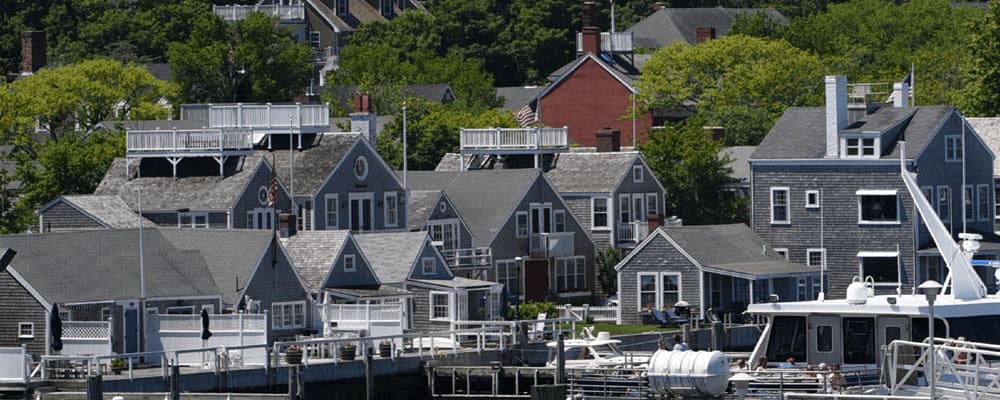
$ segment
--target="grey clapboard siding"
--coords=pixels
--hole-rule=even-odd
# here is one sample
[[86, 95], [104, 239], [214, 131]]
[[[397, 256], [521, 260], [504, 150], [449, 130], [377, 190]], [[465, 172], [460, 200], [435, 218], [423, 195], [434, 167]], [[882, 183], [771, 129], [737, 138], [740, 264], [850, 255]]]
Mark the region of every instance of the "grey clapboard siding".
[[414, 293], [412, 300], [413, 304], [412, 319], [412, 326], [414, 331], [424, 332], [440, 330], [446, 330], [450, 329], [450, 323], [446, 321], [430, 321], [430, 290], [426, 288], [412, 285], [406, 288]]
[[[45, 354], [47, 313], [43, 306], [31, 295], [29, 291], [13, 278], [9, 272], [0, 273], [0, 347], [18, 347], [23, 344], [27, 346], [27, 351], [35, 356]], [[34, 337], [29, 339], [18, 338], [18, 328], [20, 322], [29, 322], [34, 324]]]
[[638, 272], [681, 272], [681, 298], [690, 304], [692, 315], [696, 315], [701, 305], [700, 286], [701, 272], [693, 263], [684, 256], [662, 236], [655, 235], [645, 247], [638, 249], [636, 254], [618, 272], [620, 282], [619, 295], [621, 318], [623, 324], [638, 324], [642, 322], [642, 316], [645, 312], [645, 305], [639, 304], [638, 293]]
[[95, 229], [104, 228], [101, 224], [77, 209], [62, 201], [45, 210], [41, 215], [42, 223], [42, 229], [48, 231], [54, 231], [70, 229]]
[[[263, 205], [259, 200], [259, 191], [263, 188], [268, 190], [272, 172], [268, 163], [261, 162], [243, 192], [241, 193], [233, 207], [233, 228], [251, 228], [247, 226], [247, 214], [251, 209], [267, 207], [266, 202]], [[278, 187], [275, 203], [275, 207], [279, 213], [284, 212], [289, 212], [291, 209], [291, 202], [283, 187]], [[276, 185], [283, 185], [279, 181]]]
[[[279, 253], [274, 266], [271, 265], [271, 252], [276, 250], [269, 246], [264, 256], [253, 275], [253, 279], [245, 289], [245, 293], [255, 300], [261, 301], [261, 309], [271, 312], [271, 305], [276, 302], [288, 302], [308, 300], [309, 295], [298, 278], [280, 246], [275, 247]], [[268, 343], [273, 342], [275, 338], [294, 335], [300, 329], [288, 330], [269, 329], [268, 334]], [[312, 305], [310, 301], [306, 301], [305, 308], [305, 321], [307, 329], [312, 321]]]
[[[388, 169], [381, 161], [377, 153], [373, 152], [369, 146], [363, 144], [362, 141], [353, 147], [327, 178], [313, 197], [314, 213], [316, 221], [313, 226], [317, 229], [338, 229], [338, 227], [326, 226], [326, 209], [325, 194], [338, 194], [338, 202], [342, 204], [338, 212], [338, 219], [339, 229], [348, 229], [350, 224], [348, 203], [349, 199], [349, 193], [373, 193], [373, 198], [374, 230], [396, 229], [405, 230], [407, 221], [407, 213], [405, 204], [402, 200], [403, 189], [392, 170]], [[385, 226], [385, 215], [384, 196], [385, 192], [395, 192], [397, 196], [397, 222], [395, 226], [389, 227]], [[355, 159], [364, 156], [368, 166], [368, 173], [364, 180], [358, 179], [354, 173]]]

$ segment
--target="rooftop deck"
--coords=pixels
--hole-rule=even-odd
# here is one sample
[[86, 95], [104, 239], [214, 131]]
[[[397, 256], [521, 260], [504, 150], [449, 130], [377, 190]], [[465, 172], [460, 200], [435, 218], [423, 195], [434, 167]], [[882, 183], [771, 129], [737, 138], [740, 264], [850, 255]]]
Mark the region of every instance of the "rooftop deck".
[[130, 157], [163, 157], [181, 154], [192, 156], [208, 156], [241, 155], [250, 154], [252, 150], [251, 133], [250, 129], [217, 129], [175, 130], [129, 130], [126, 134], [126, 154]]
[[218, 16], [229, 22], [242, 20], [246, 18], [249, 13], [254, 12], [259, 12], [271, 17], [277, 17], [281, 22], [294, 21], [303, 21], [305, 18], [304, 4], [288, 5], [283, 5], [269, 4], [267, 5], [225, 5], [223, 6], [213, 5], [213, 12]]
[[[632, 53], [634, 49], [632, 32], [601, 32], [600, 39], [601, 51], [607, 53]], [[582, 54], [583, 50], [582, 39], [582, 32], [577, 32], [576, 41], [577, 54]]]
[[474, 129], [462, 128], [460, 135], [460, 153], [465, 154], [517, 154], [552, 153], [568, 151], [568, 127], [559, 128], [486, 128]]

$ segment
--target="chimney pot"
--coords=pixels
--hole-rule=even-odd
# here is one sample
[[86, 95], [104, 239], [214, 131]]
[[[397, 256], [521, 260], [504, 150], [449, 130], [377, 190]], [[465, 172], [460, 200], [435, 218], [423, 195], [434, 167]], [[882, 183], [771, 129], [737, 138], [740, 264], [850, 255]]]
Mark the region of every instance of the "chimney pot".
[[606, 128], [596, 131], [596, 151], [601, 153], [606, 152], [616, 152], [620, 151], [620, 140], [621, 132], [619, 129], [615, 129], [608, 127], [604, 127]]
[[715, 27], [697, 27], [696, 30], [696, 43], [701, 43], [706, 42], [710, 40], [715, 39], [716, 35]]
[[356, 114], [357, 113], [361, 112], [361, 93], [359, 92], [354, 92], [353, 110]]
[[582, 26], [583, 28], [596, 27], [596, 21], [595, 17], [596, 13], [596, 4], [591, 1], [585, 1], [581, 6], [582, 16], [581, 14]]

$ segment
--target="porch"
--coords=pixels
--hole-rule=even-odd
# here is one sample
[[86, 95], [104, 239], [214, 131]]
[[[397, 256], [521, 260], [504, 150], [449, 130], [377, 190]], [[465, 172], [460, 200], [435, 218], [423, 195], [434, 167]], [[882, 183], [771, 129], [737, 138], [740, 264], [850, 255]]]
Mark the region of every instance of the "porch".
[[462, 128], [460, 132], [460, 153], [464, 155], [471, 154], [521, 154], [554, 153], [568, 150], [568, 127], [559, 128]]
[[305, 10], [303, 4], [286, 5], [284, 4], [260, 4], [256, 5], [213, 5], [213, 13], [228, 22], [232, 22], [245, 19], [249, 13], [254, 12], [263, 13], [270, 17], [277, 17], [281, 22], [302, 21], [305, 19]]
[[460, 271], [475, 270], [492, 267], [492, 248], [488, 247], [481, 247], [477, 248], [453, 249], [440, 250], [447, 263], [451, 267], [453, 271]]

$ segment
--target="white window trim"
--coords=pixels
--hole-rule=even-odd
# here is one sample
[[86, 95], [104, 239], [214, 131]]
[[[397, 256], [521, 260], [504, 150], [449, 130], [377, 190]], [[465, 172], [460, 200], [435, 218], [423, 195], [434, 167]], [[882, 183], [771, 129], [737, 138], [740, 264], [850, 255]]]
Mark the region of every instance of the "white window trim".
[[356, 259], [354, 254], [345, 254], [344, 257], [344, 272], [356, 272], [357, 268]]
[[337, 16], [343, 16], [347, 15], [349, 10], [348, 7], [348, 1], [350, 0], [336, 0], [335, 7]]
[[[552, 216], [552, 228], [551, 226], [553, 232], [566, 232], [567, 225], [566, 210], [554, 210]], [[557, 221], [561, 219], [561, 228], [560, 225]]]
[[[365, 219], [367, 219], [371, 227], [371, 230], [363, 230], [365, 220], [358, 218], [359, 223], [358, 232], [370, 232], [378, 230], [375, 221], [376, 206], [373, 192], [357, 192], [348, 194], [348, 209], [347, 207], [348, 217], [347, 221], [349, 225], [353, 217], [351, 210], [350, 203], [354, 201], [359, 201], [359, 214]], [[370, 214], [365, 215], [361, 206], [361, 205], [365, 201], [371, 202]], [[348, 230], [352, 227], [348, 226]]]
[[[522, 238], [527, 237], [530, 231], [530, 226], [529, 213], [526, 211], [517, 211], [515, 214], [515, 236], [518, 238]], [[523, 232], [520, 223], [520, 218], [523, 214], [524, 219]]]
[[[324, 219], [325, 227], [328, 229], [339, 229], [339, 218], [340, 214], [339, 209], [339, 194], [334, 193], [332, 194], [327, 194], [324, 196], [325, 214]], [[329, 221], [330, 211], [330, 200], [333, 200], [333, 206], [334, 224], [330, 225]]]
[[678, 284], [677, 294], [679, 300], [683, 300], [683, 274], [679, 272], [652, 272], [646, 271], [636, 273], [636, 295], [637, 307], [639, 311], [645, 310], [645, 304], [641, 304], [641, 294], [642, 294], [640, 282], [642, 276], [653, 276], [655, 284], [655, 302], [654, 307], [658, 310], [664, 309], [667, 304], [662, 304], [663, 300], [662, 296], [663, 292], [663, 276], [676, 276]]
[[[945, 135], [944, 140], [944, 144], [943, 149], [945, 153], [944, 160], [949, 163], [956, 163], [961, 162], [964, 157], [962, 153], [962, 157], [958, 157], [958, 153], [962, 151], [962, 135]], [[955, 146], [951, 149], [954, 151], [949, 151], [949, 141], [956, 141]]]
[[[393, 191], [384, 193], [384, 199], [383, 206], [385, 228], [393, 228], [398, 225], [399, 215], [399, 206], [397, 193]], [[394, 204], [395, 213], [392, 219], [390, 220], [389, 210], [390, 198], [392, 204]]]
[[796, 277], [796, 297], [797, 301], [810, 300], [809, 291], [810, 289], [808, 279], [804, 277]]
[[[935, 193], [935, 202], [936, 206], [935, 209], [939, 217], [946, 226], [951, 226], [954, 216], [953, 197], [951, 193], [951, 187], [947, 185], [936, 186], [934, 193]], [[947, 192], [947, 203], [949, 214], [945, 217], [941, 216], [942, 209], [940, 200], [942, 192]]]
[[[789, 187], [771, 187], [770, 190], [769, 204], [770, 222], [772, 225], [781, 224], [791, 224], [791, 210], [790, 205], [791, 201], [790, 194], [791, 193]], [[779, 191], [785, 192], [785, 202], [784, 206], [786, 210], [786, 219], [782, 220], [776, 220], [774, 214], [775, 205], [774, 202], [774, 194]]]
[[[805, 208], [820, 208], [820, 204], [821, 200], [819, 196], [820, 196], [820, 192], [817, 190], [807, 190], [805, 193]], [[816, 203], [810, 203], [810, 195], [815, 195]]]
[[[454, 303], [453, 305], [454, 294], [449, 292], [437, 291], [431, 291], [428, 293], [429, 305], [429, 320], [434, 321], [451, 321], [454, 314]], [[447, 312], [447, 316], [443, 317], [435, 317], [435, 312], [434, 296], [446, 296]]]
[[[421, 270], [423, 275], [433, 275], [436, 271], [436, 265], [434, 257], [421, 257]], [[428, 271], [428, 264], [431, 267]]]
[[[963, 192], [963, 210], [965, 221], [972, 222], [976, 221], [976, 216], [978, 212], [977, 202], [978, 196], [975, 185], [964, 185]], [[971, 212], [969, 212], [968, 207], [971, 207]]]
[[[208, 228], [210, 225], [209, 216], [209, 212], [183, 212], [177, 214], [177, 223], [178, 228]], [[205, 221], [204, 226], [196, 223], [197, 217], [204, 217]], [[186, 217], [190, 217], [190, 222], [186, 225], [181, 222]]]
[[[976, 193], [977, 205], [976, 212], [978, 221], [990, 221], [990, 206], [989, 208], [991, 194], [990, 185], [986, 184], [980, 184], [976, 186]], [[982, 200], [979, 196], [980, 192], [985, 192], [986, 196], [985, 200], [987, 204], [985, 205], [986, 215], [979, 215], [979, 210], [985, 206], [981, 204]]]
[[[18, 329], [17, 333], [19, 339], [29, 339], [34, 338], [34, 322], [19, 322], [18, 325]], [[24, 328], [28, 328], [30, 331], [30, 333], [24, 334]]]
[[[826, 248], [806, 248], [806, 256], [805, 263], [807, 266], [818, 267], [824, 267], [826, 263]], [[815, 266], [809, 265], [810, 255], [816, 252], [821, 253], [821, 264]]]
[[[560, 267], [568, 264], [572, 260], [574, 267], [580, 266], [582, 273], [582, 277], [583, 281], [581, 287], [578, 287], [559, 292], [560, 293], [570, 293], [584, 291], [588, 288], [586, 261], [584, 256], [572, 256], [568, 257], [559, 257], [555, 259], [556, 272], [555, 270], [556, 284], [555, 286], [557, 291], [559, 287], [559, 280], [568, 274], [564, 274], [560, 275]], [[575, 277], [581, 274], [576, 274], [577, 269], [574, 269], [574, 274], [571, 275]]]
[[789, 249], [787, 248], [773, 248], [774, 251], [776, 255], [782, 256], [785, 260], [789, 260]]
[[[612, 223], [612, 217], [611, 217], [613, 210], [611, 209], [612, 199], [611, 197], [592, 197], [590, 202], [591, 208], [591, 220], [592, 230], [610, 230]], [[597, 199], [605, 199], [605, 209], [604, 213], [606, 217], [606, 225], [602, 226], [596, 225], [594, 223], [595, 208], [594, 204]]]
[[644, 181], [644, 174], [643, 167], [640, 165], [634, 165], [632, 169], [632, 170], [633, 183], [643, 183]]
[[[292, 302], [275, 302], [271, 304], [271, 323], [272, 329], [296, 329], [305, 327], [308, 315], [306, 308], [306, 301], [294, 301]], [[278, 325], [274, 323], [275, 319], [278, 314], [274, 310], [282, 310], [285, 305], [290, 305], [294, 313], [295, 305], [301, 305], [303, 311], [302, 324], [296, 324], [294, 314], [292, 317], [292, 323], [289, 325], [284, 325], [284, 323]], [[282, 311], [281, 316], [282, 321], [284, 321], [284, 315]]]
[[654, 204], [656, 207], [655, 212], [658, 216], [661, 210], [659, 208], [660, 203], [659, 202], [659, 195], [656, 193], [646, 193], [646, 211], [647, 215], [655, 211], [649, 209], [649, 202], [650, 198], [655, 199]]
[[[878, 158], [880, 155], [880, 138], [876, 136], [874, 137], [867, 135], [845, 135], [840, 138], [841, 154], [842, 158], [852, 159], [873, 158]], [[858, 155], [848, 155], [847, 152], [848, 148], [847, 141], [849, 139], [859, 139], [858, 151]], [[873, 139], [873, 144], [874, 150], [872, 155], [863, 155], [865, 146], [863, 144], [864, 139]]]
[[[856, 191], [857, 203], [857, 219], [859, 225], [897, 225], [901, 224], [901, 201], [897, 190], [864, 189]], [[895, 196], [896, 202], [896, 219], [893, 221], [867, 221], [862, 219], [862, 196]]]

